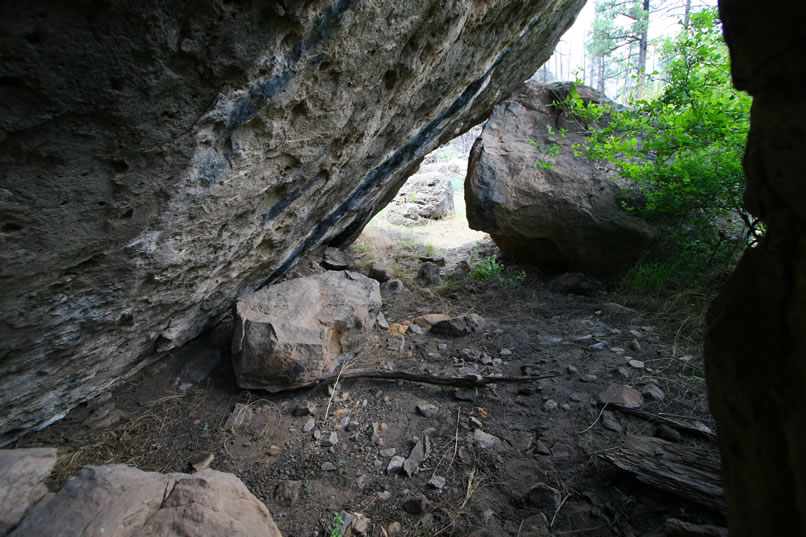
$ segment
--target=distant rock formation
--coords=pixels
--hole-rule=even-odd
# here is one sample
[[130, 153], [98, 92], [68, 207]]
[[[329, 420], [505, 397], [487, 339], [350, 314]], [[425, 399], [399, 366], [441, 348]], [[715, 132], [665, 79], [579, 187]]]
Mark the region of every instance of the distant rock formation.
[[493, 104], [532, 74], [547, 58], [585, 0], [490, 1], [428, 0], [359, 2], [352, 0], [176, 3], [147, 0], [142, 2], [52, 3], [12, 1], [5, 6], [0, 36], [4, 64], [0, 89], [0, 327], [0, 446], [54, 419], [197, 335], [229, 309], [236, 298], [278, 279], [312, 246], [347, 244], [392, 197], [428, 152], [486, 118]]
[[[604, 276], [616, 275], [628, 268], [655, 238], [654, 229], [641, 220], [627, 214], [621, 208], [622, 188], [615, 180], [613, 172], [604, 165], [574, 155], [572, 145], [584, 141], [584, 126], [552, 103], [564, 100], [570, 91], [570, 83], [558, 83], [546, 85], [528, 81], [514, 94], [497, 105], [471, 151], [465, 190], [468, 222], [471, 228], [488, 232], [506, 256], [559, 270], [569, 270]], [[576, 89], [583, 99], [601, 103], [608, 100], [590, 88], [581, 86]], [[564, 137], [560, 136], [561, 129], [568, 129]]]

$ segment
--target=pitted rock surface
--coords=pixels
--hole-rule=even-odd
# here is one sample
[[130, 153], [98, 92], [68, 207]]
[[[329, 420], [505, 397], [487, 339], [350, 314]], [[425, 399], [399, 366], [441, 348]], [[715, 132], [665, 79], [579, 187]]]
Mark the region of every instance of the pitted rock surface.
[[4, 80], [0, 90], [0, 274], [3, 280], [0, 391], [0, 445], [49, 422], [193, 338], [227, 312], [234, 300], [276, 279], [290, 269], [301, 254], [321, 244], [336, 246], [349, 242], [392, 197], [428, 152], [486, 118], [493, 104], [528, 77], [545, 61], [585, 0], [467, 2], [434, 0], [359, 2], [352, 0], [229, 3], [205, 0], [191, 4], [147, 2], [50, 4], [14, 2], [5, 13], [0, 38]]

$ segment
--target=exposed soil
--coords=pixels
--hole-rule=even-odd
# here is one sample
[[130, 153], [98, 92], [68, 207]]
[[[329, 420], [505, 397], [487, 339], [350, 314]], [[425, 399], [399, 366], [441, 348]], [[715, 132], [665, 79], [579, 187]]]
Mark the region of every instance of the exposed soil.
[[[375, 368], [441, 375], [539, 375], [557, 372], [559, 376], [530, 384], [498, 384], [470, 391], [410, 382], [356, 379], [329, 386], [274, 395], [237, 389], [229, 360], [227, 323], [180, 352], [152, 366], [106, 396], [74, 410], [65, 419], [18, 442], [18, 446], [58, 446], [62, 455], [52, 478], [55, 489], [84, 464], [127, 463], [147, 470], [184, 472], [195, 454], [206, 451], [215, 455], [210, 467], [236, 474], [269, 509], [285, 537], [333, 536], [334, 513], [353, 513], [371, 519], [368, 535], [394, 534], [396, 521], [403, 536], [466, 536], [483, 527], [487, 532], [474, 535], [545, 536], [661, 536], [666, 518], [675, 517], [691, 522], [725, 525], [721, 515], [637, 481], [601, 458], [621, 444], [626, 434], [656, 435], [656, 426], [641, 418], [602, 408], [597, 395], [614, 383], [641, 387], [654, 382], [665, 394], [664, 401], [645, 400], [642, 410], [712, 427], [704, 401], [702, 364], [696, 346], [682, 349], [674, 327], [660, 326], [652, 315], [606, 305], [619, 299], [608, 291], [592, 297], [550, 292], [542, 274], [527, 266], [507, 266], [508, 275], [525, 270], [526, 280], [515, 288], [469, 279], [464, 261], [484, 258], [496, 251], [489, 240], [463, 242], [452, 249], [441, 242], [436, 253], [447, 258], [442, 286], [425, 287], [415, 277], [427, 242], [419, 239], [410, 248], [384, 248], [358, 241], [352, 248], [357, 270], [368, 273], [367, 262], [389, 255], [406, 287], [400, 294], [383, 293], [383, 311], [389, 323], [410, 321], [423, 313], [481, 314], [487, 326], [478, 333], [456, 338], [410, 333], [400, 337], [380, 328], [348, 369]], [[418, 440], [430, 442], [430, 453], [413, 476], [386, 473], [391, 450], [406, 458]], [[223, 356], [205, 380], [178, 388], [218, 350]], [[559, 491], [559, 506], [542, 502], [527, 492], [540, 482]], [[237, 403], [248, 405], [254, 415], [249, 423], [225, 425]], [[408, 497], [421, 493], [429, 500], [424, 512], [410, 515], [401, 506]], [[678, 443], [703, 447], [717, 457], [715, 442], [684, 433]], [[475, 439], [472, 418], [499, 442], [483, 449]], [[295, 416], [295, 409], [314, 404], [315, 429], [304, 432], [309, 416]], [[438, 408], [436, 417], [424, 417], [416, 408], [425, 402]], [[434, 475], [446, 479], [441, 490], [428, 484]], [[339, 442], [326, 448], [323, 443], [335, 431]], [[643, 369], [630, 366], [630, 359], [643, 361]], [[445, 237], [437, 228], [433, 238]], [[384, 232], [391, 245], [396, 238]]]

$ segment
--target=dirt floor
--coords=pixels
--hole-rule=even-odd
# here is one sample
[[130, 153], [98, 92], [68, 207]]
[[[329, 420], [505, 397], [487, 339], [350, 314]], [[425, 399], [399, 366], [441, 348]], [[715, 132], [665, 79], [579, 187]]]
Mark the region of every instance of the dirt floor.
[[[462, 338], [408, 333], [401, 336], [379, 328], [346, 371], [369, 368], [448, 376], [468, 375], [557, 376], [530, 383], [499, 383], [472, 390], [410, 382], [359, 379], [276, 395], [238, 389], [229, 360], [229, 322], [109, 393], [71, 412], [65, 419], [18, 442], [18, 446], [57, 446], [62, 454], [51, 483], [55, 489], [85, 464], [124, 463], [162, 472], [191, 471], [190, 464], [205, 451], [214, 455], [210, 468], [235, 473], [268, 508], [285, 537], [339, 536], [352, 517], [369, 519], [365, 535], [448, 536], [660, 536], [669, 517], [694, 523], [724, 525], [723, 515], [691, 500], [692, 494], [673, 494], [642, 482], [608, 461], [629, 435], [660, 436], [678, 445], [700, 449], [717, 461], [716, 445], [706, 430], [713, 425], [705, 405], [702, 363], [697, 341], [682, 340], [677, 326], [661, 324], [653, 313], [624, 308], [611, 290], [588, 297], [551, 291], [544, 275], [529, 266], [506, 266], [505, 275], [526, 274], [520, 286], [503, 287], [493, 279], [473, 280], [467, 269], [497, 252], [487, 237], [446, 222], [418, 230], [392, 229], [376, 223], [350, 250], [357, 270], [366, 273], [371, 262], [387, 261], [405, 285], [399, 294], [383, 291], [383, 312], [389, 324], [411, 321], [422, 314], [481, 314], [485, 328]], [[657, 417], [637, 416], [600, 403], [599, 394], [613, 384], [626, 384], [640, 390], [651, 383], [663, 392], [663, 400], [646, 396], [641, 410]], [[441, 284], [427, 286], [416, 278], [422, 255], [445, 256]], [[412, 475], [386, 472], [394, 455], [416, 459]], [[659, 417], [691, 427], [663, 427], [655, 423]], [[350, 529], [357, 535], [363, 521]]]

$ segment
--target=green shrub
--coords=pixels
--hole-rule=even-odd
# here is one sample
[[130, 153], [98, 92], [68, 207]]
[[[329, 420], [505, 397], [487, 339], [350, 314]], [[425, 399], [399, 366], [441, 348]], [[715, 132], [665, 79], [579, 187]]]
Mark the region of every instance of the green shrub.
[[503, 264], [498, 262], [496, 255], [492, 255], [479, 261], [472, 269], [469, 275], [472, 280], [493, 280], [497, 282], [500, 287], [516, 287], [522, 283], [526, 276], [525, 271], [519, 271], [511, 276], [505, 276], [505, 268]]

